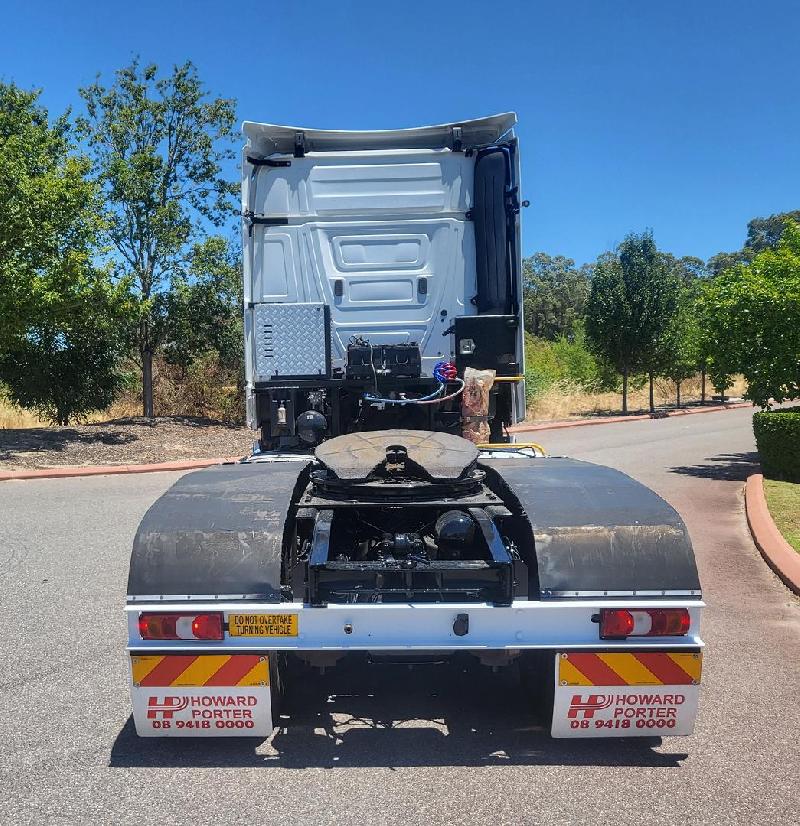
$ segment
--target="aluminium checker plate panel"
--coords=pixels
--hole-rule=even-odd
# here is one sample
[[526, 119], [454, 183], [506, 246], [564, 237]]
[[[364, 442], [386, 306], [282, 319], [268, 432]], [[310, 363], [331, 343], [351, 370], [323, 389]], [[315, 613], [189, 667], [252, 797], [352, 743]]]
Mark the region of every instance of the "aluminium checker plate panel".
[[255, 381], [272, 381], [289, 377], [298, 378], [328, 377], [330, 360], [329, 325], [325, 304], [320, 302], [307, 303], [279, 303], [257, 304], [253, 306], [254, 355]]

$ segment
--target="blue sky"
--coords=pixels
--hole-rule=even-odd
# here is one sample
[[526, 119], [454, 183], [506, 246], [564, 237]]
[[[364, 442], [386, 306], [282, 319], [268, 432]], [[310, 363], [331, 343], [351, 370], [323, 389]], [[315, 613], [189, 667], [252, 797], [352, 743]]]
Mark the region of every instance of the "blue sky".
[[569, 0], [545, 2], [348, 2], [344, 0], [248, 3], [196, 2], [12, 2], [1, 3], [3, 24], [0, 79], [44, 90], [43, 101], [53, 112], [79, 104], [76, 89], [100, 72], [107, 78], [135, 54], [165, 66], [191, 58], [211, 91], [238, 99], [239, 118], [329, 128], [392, 128], [456, 120], [509, 110], [519, 113], [524, 193], [532, 205], [524, 214], [524, 254], [539, 250], [587, 261], [619, 242], [627, 232], [653, 228], [659, 246], [676, 254], [706, 256], [741, 246], [750, 217], [800, 208], [800, 3], [774, 0]]

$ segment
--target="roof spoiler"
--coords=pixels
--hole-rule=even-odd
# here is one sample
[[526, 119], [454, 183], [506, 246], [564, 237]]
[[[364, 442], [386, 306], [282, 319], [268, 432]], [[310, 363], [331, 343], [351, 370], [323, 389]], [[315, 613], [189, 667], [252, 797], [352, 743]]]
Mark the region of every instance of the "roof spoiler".
[[512, 112], [493, 115], [488, 117], [446, 124], [394, 130], [354, 131], [325, 130], [301, 127], [244, 122], [242, 130], [248, 139], [248, 151], [255, 156], [265, 157], [274, 154], [292, 154], [296, 157], [301, 157], [307, 152], [360, 151], [404, 149], [450, 149], [456, 152], [494, 144], [512, 130], [517, 121], [516, 114]]

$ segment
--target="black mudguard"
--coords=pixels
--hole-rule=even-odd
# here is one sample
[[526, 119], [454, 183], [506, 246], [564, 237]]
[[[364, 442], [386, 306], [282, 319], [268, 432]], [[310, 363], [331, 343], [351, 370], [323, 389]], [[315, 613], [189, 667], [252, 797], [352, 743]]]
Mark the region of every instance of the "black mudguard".
[[541, 598], [624, 592], [680, 592], [700, 597], [700, 585], [693, 551], [686, 527], [677, 512], [664, 500], [648, 488], [617, 470], [568, 458], [551, 457], [530, 461], [519, 459], [490, 459], [481, 461], [492, 487], [500, 488], [504, 499], [514, 501], [532, 529]]
[[128, 596], [246, 596], [267, 601], [280, 601], [282, 546], [285, 526], [296, 488], [305, 476], [306, 462], [285, 462], [219, 465], [185, 475], [152, 505], [143, 518], [134, 540], [128, 582]]

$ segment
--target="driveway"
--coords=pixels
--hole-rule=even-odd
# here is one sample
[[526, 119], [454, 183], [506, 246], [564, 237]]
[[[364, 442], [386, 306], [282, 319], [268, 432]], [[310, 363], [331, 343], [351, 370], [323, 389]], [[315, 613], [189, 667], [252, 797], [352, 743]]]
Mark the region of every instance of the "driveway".
[[123, 612], [127, 559], [135, 527], [148, 506], [179, 476], [171, 474], [14, 482], [0, 484], [0, 552], [2, 556], [0, 662], [0, 823], [226, 824], [294, 823], [524, 823], [577, 824], [788, 823], [796, 818], [799, 763], [800, 606], [763, 563], [752, 544], [744, 521], [741, 487], [754, 456], [749, 410], [536, 433], [549, 450], [616, 466], [654, 488], [684, 515], [695, 544], [707, 607], [703, 635], [708, 645], [698, 726], [694, 737], [628, 741], [552, 741], [537, 725], [518, 684], [508, 676], [462, 665], [415, 667], [351, 665], [295, 688], [287, 729], [268, 741], [149, 742], [136, 739], [129, 716]]

